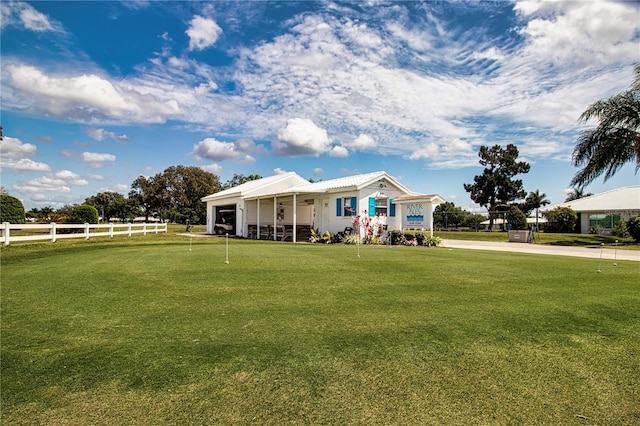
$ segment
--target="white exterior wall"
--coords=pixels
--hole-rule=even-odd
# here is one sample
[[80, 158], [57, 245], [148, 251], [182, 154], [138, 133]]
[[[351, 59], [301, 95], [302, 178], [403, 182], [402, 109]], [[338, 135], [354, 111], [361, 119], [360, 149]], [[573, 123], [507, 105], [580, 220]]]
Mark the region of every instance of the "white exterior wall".
[[[333, 233], [342, 232], [347, 227], [353, 227], [354, 216], [344, 216], [344, 198], [357, 197], [356, 215], [365, 216], [369, 216], [369, 198], [375, 198], [380, 191], [387, 197], [387, 217], [385, 218], [388, 229], [400, 229], [401, 225], [399, 205], [396, 205], [396, 216], [393, 217], [389, 216], [391, 209], [391, 200], [402, 195], [402, 193], [394, 188], [386, 188], [382, 191], [377, 184], [357, 191], [357, 190], [327, 194], [329, 201], [328, 218], [321, 218], [316, 208], [316, 227], [322, 232], [329, 231]], [[337, 216], [337, 209], [338, 199], [341, 199], [342, 215]], [[316, 205], [325, 210], [321, 199], [316, 199]], [[376, 216], [371, 216], [372, 220]]]
[[228, 198], [230, 199], [218, 200], [213, 202], [209, 201], [207, 203], [207, 223], [206, 225], [207, 233], [212, 234], [214, 233], [216, 207], [232, 205], [236, 205], [236, 231], [238, 234], [241, 230], [242, 210], [241, 210], [244, 206], [244, 201], [240, 197]]

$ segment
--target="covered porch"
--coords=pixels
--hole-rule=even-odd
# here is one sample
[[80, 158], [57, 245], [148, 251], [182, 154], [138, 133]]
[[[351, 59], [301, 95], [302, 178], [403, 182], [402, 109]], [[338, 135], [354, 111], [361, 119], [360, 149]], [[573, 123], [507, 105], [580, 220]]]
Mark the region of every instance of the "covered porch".
[[314, 224], [315, 208], [315, 198], [306, 195], [302, 196], [297, 193], [259, 196], [245, 199], [244, 203], [243, 226], [242, 235], [251, 239], [259, 239], [279, 241], [308, 241]]

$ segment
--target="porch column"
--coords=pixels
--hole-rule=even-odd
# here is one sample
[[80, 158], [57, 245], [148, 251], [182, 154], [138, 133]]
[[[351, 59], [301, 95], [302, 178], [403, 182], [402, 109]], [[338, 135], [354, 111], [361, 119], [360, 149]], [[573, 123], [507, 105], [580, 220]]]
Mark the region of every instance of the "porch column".
[[277, 241], [277, 196], [274, 196], [273, 201], [273, 239]]
[[257, 209], [256, 228], [256, 232], [257, 238], [259, 241], [261, 236], [260, 221], [260, 199], [259, 197], [256, 201], [257, 205]]
[[292, 233], [293, 231], [292, 240], [294, 243], [297, 242], [297, 197], [295, 193], [293, 195], [293, 226]]

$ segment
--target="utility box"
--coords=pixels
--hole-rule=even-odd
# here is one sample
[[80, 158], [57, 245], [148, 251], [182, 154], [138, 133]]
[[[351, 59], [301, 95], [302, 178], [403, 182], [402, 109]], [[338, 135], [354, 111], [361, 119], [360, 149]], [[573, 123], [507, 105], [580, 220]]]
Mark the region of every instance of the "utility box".
[[531, 231], [525, 230], [509, 230], [508, 232], [509, 242], [513, 242], [528, 243], [530, 242]]

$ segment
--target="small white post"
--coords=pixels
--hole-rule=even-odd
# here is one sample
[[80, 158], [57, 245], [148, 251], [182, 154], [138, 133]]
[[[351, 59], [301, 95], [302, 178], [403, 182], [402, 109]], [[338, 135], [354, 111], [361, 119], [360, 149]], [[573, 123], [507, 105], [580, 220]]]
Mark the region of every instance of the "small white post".
[[87, 240], [89, 239], [90, 224], [89, 223], [85, 223], [85, 235], [84, 239]]
[[51, 236], [52, 242], [56, 242], [56, 224], [55, 222], [51, 222]]
[[617, 252], [618, 240], [615, 240], [614, 253], [614, 261], [613, 266], [617, 266]]
[[228, 233], [226, 233], [225, 236], [226, 253], [226, 257], [225, 264], [229, 264], [229, 260], [228, 243]]
[[189, 252], [193, 251], [192, 250], [192, 234], [190, 231], [190, 237]]
[[4, 246], [8, 246], [10, 243], [10, 223], [8, 222], [3, 222], [3, 244]]
[[129, 221], [128, 226], [128, 237], [131, 237], [132, 233], [132, 225]]
[[111, 221], [110, 225], [109, 230], [110, 228], [109, 235], [110, 233], [110, 238], [113, 238], [114, 236], [114, 225]]
[[595, 272], [600, 273], [602, 272], [601, 269], [602, 258], [604, 243], [601, 243], [601, 247], [600, 258], [598, 270]]
[[147, 223], [145, 222], [143, 225], [143, 236], [146, 236]]

